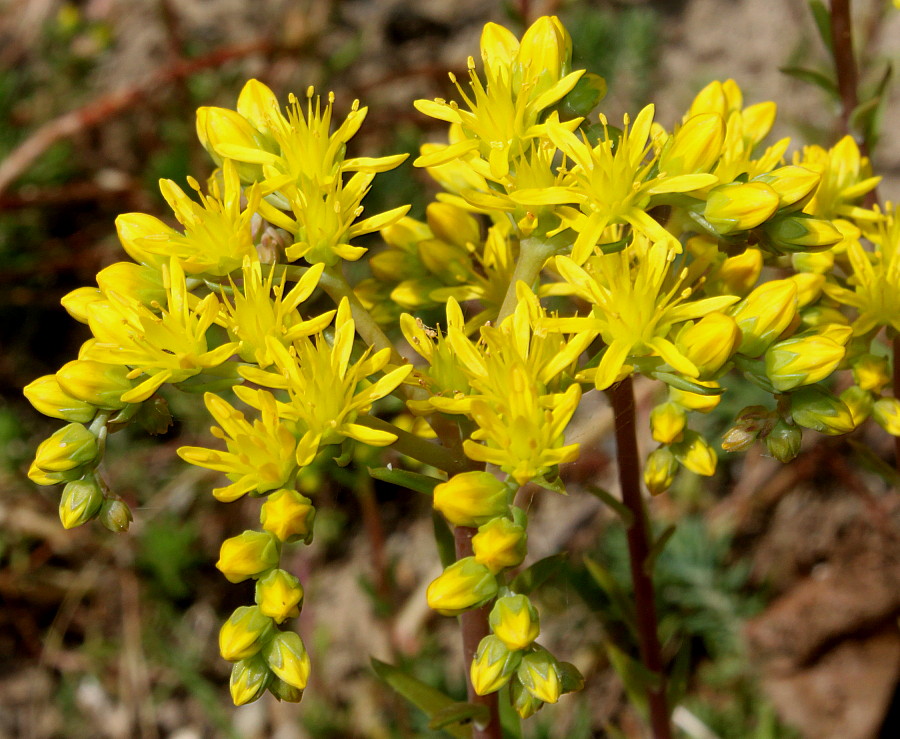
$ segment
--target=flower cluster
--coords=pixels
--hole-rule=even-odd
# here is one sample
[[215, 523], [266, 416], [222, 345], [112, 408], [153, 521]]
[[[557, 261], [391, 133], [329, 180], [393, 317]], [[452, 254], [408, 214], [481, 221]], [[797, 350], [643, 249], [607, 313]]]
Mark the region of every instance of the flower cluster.
[[[184, 446], [177, 452], [188, 463], [223, 473], [228, 482], [211, 492], [221, 502], [260, 497], [259, 526], [224, 541], [217, 566], [229, 581], [255, 580], [255, 604], [239, 607], [220, 629], [220, 651], [232, 663], [232, 699], [240, 705], [271, 691], [279, 700], [300, 700], [311, 664], [300, 636], [282, 627], [302, 607], [304, 588], [281, 564], [285, 546], [312, 538], [315, 506], [299, 489], [298, 475], [325, 454], [349, 463], [353, 445], [394, 448], [424, 471], [436, 511], [471, 540], [471, 553], [462, 552], [427, 589], [428, 605], [446, 616], [490, 606], [490, 628], [469, 665], [472, 688], [482, 696], [506, 686], [517, 713], [527, 717], [583, 683], [577, 669], [539, 646], [540, 616], [528, 596], [515, 590], [513, 576], [527, 559], [527, 519], [515, 496], [527, 484], [564, 492], [558, 468], [580, 455], [565, 433], [585, 393], [610, 390], [636, 373], [663, 383], [649, 422], [656, 446], [644, 463], [644, 482], [653, 495], [669, 489], [681, 467], [706, 477], [716, 472], [715, 446], [690, 425], [690, 415], [715, 409], [733, 369], [772, 395], [772, 405], [745, 407], [725, 436], [724, 449], [739, 451], [759, 441], [784, 462], [798, 455], [803, 428], [834, 434], [852, 431], [870, 415], [891, 434], [900, 435], [900, 400], [886, 393], [892, 374], [880, 331], [900, 332], [900, 217], [893, 206], [866, 208], [860, 201], [878, 182], [851, 138], [828, 150], [809, 146], [787, 161], [788, 140], [764, 146], [775, 117], [774, 103], [745, 104], [735, 81], [709, 83], [671, 131], [656, 121], [652, 104], [617, 128], [594, 110], [606, 89], [600, 77], [572, 68], [571, 39], [557, 18], [544, 17], [518, 39], [504, 27], [488, 23], [481, 38], [481, 72], [470, 58], [468, 82], [454, 81], [460, 100], [417, 100], [417, 110], [450, 124], [446, 143], [424, 145], [417, 161], [443, 189], [420, 220], [407, 216], [407, 205], [362, 218], [362, 202], [377, 173], [399, 166], [404, 156], [346, 158], [347, 145], [367, 114], [355, 101], [344, 121], [336, 121], [333, 95], [324, 102], [312, 89], [282, 110], [270, 88], [253, 79], [241, 91], [235, 110], [207, 107], [197, 112], [197, 133], [218, 167], [196, 199], [169, 180], [159, 186], [181, 228], [139, 212], [120, 216], [116, 227], [131, 260], [101, 270], [96, 285], [66, 295], [63, 306], [93, 332], [76, 359], [24, 389], [39, 411], [69, 423], [40, 445], [28, 476], [40, 485], [65, 484], [59, 514], [67, 529], [98, 517], [112, 530], [126, 529], [131, 513], [106, 485], [99, 470], [108, 433], [135, 422], [156, 433], [167, 425], [161, 387], [200, 392], [215, 423], [213, 446]], [[418, 419], [412, 427], [377, 417], [390, 395]], [[366, 258], [369, 274], [354, 287], [346, 281], [341, 265]], [[851, 369], [854, 383], [837, 398], [826, 382], [836, 370]], [[385, 245], [371, 253], [353, 240], [378, 231]], [[406, 361], [391, 341], [403, 335], [417, 362]], [[440, 308], [446, 325], [427, 327]]]

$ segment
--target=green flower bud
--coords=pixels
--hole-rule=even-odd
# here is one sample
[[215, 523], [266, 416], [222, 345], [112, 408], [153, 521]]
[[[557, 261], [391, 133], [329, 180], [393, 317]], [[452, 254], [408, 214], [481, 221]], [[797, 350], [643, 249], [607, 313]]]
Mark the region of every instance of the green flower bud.
[[483, 638], [479, 644], [470, 668], [470, 675], [473, 688], [476, 694], [482, 696], [495, 692], [504, 686], [515, 673], [521, 660], [521, 653], [511, 650], [497, 637], [492, 634]]
[[516, 675], [510, 682], [510, 695], [513, 706], [522, 719], [526, 719], [532, 716], [543, 707], [544, 702], [537, 698], [523, 686], [523, 685]]
[[796, 458], [800, 451], [802, 439], [802, 431], [796, 426], [787, 424], [783, 419], [779, 419], [773, 428], [765, 437], [765, 442], [769, 453], [780, 462], [786, 463]]
[[232, 700], [237, 707], [254, 701], [261, 697], [265, 691], [272, 678], [272, 674], [263, 658], [258, 654], [238, 662], [233, 665], [230, 682], [230, 689]]
[[763, 231], [766, 238], [765, 243], [775, 251], [781, 253], [785, 253], [818, 249], [824, 250], [839, 243], [842, 239], [841, 233], [827, 220], [815, 218], [803, 213], [794, 214], [774, 218], [763, 226]]
[[68, 482], [64, 489], [59, 506], [59, 513], [62, 524], [66, 529], [71, 529], [84, 524], [96, 517], [100, 512], [104, 499], [101, 487], [92, 476], [82, 480]]
[[96, 436], [86, 427], [79, 423], [71, 423], [56, 431], [47, 439], [40, 444], [35, 455], [34, 465], [42, 471], [52, 473], [62, 473], [71, 472], [96, 461], [99, 454]]
[[686, 424], [686, 413], [684, 408], [673, 402], [667, 402], [656, 405], [650, 412], [650, 421], [652, 438], [662, 444], [669, 444], [680, 438]]
[[286, 683], [279, 678], [274, 676], [267, 688], [277, 700], [292, 703], [299, 703], [302, 699], [304, 691]]
[[524, 527], [506, 518], [496, 518], [481, 526], [478, 531], [472, 539], [472, 544], [476, 561], [486, 566], [495, 574], [505, 568], [518, 566], [524, 560], [527, 549], [527, 536]]
[[670, 488], [678, 471], [678, 464], [674, 454], [668, 446], [661, 446], [650, 453], [644, 466], [643, 475], [644, 482], [651, 495], [659, 495]]
[[527, 691], [536, 698], [546, 703], [556, 703], [561, 695], [562, 687], [557, 661], [545, 648], [537, 646], [535, 650], [523, 656], [517, 671], [517, 677]]
[[715, 472], [717, 461], [716, 453], [713, 449], [700, 434], [692, 430], [686, 430], [683, 440], [670, 447], [678, 462], [687, 469], [699, 475], [706, 476], [712, 476]]
[[764, 436], [770, 432], [776, 422], [777, 416], [763, 406], [751, 406], [743, 409], [738, 415], [733, 425], [724, 435], [722, 445], [723, 450], [730, 452], [747, 451], [760, 435]]
[[286, 489], [280, 489], [270, 494], [261, 508], [260, 519], [263, 528], [276, 536], [280, 541], [287, 542], [302, 541], [307, 544], [311, 542], [313, 535], [313, 527], [316, 511], [310, 499], [294, 490]]
[[497, 600], [490, 614], [489, 619], [492, 631], [510, 650], [523, 650], [530, 646], [538, 636], [540, 632], [540, 619], [537, 611], [525, 595], [504, 596]]
[[852, 374], [855, 382], [861, 389], [871, 391], [879, 394], [887, 384], [891, 381], [890, 366], [887, 359], [870, 353], [865, 353], [854, 359], [852, 363]]
[[258, 606], [241, 606], [235, 610], [229, 618], [222, 626], [219, 633], [219, 648], [221, 656], [227, 661], [236, 662], [251, 657], [259, 652], [263, 645], [273, 633], [275, 628], [272, 618], [263, 614]]
[[103, 526], [114, 533], [123, 533], [127, 531], [133, 518], [130, 508], [122, 500], [110, 498], [106, 498], [103, 502], [101, 509], [98, 515], [98, 519]]
[[702, 377], [713, 376], [738, 349], [742, 338], [741, 331], [734, 319], [720, 312], [711, 312], [696, 323], [690, 324], [679, 332], [676, 341], [676, 346], [700, 371]]
[[[686, 409], [696, 411], [702, 413], [707, 413], [713, 410], [721, 402], [722, 394], [716, 394], [706, 395], [698, 393], [694, 393], [670, 386], [668, 394], [670, 401]], [[716, 381], [692, 380], [697, 384], [709, 388], [718, 389], [722, 386]]]
[[806, 272], [820, 274], [827, 274], [834, 268], [834, 254], [832, 250], [826, 250], [815, 252], [798, 252], [796, 251], [791, 254], [791, 261], [793, 268], [799, 272]]
[[466, 557], [452, 564], [427, 587], [426, 597], [429, 607], [443, 615], [454, 616], [482, 605], [496, 595], [498, 588], [496, 579], [487, 566], [476, 561], [474, 557]]
[[248, 530], [239, 535], [225, 540], [221, 546], [219, 559], [215, 565], [230, 582], [237, 583], [252, 577], [257, 577], [277, 565], [279, 558], [279, 551], [276, 538], [269, 533]]
[[129, 369], [125, 366], [108, 364], [91, 360], [74, 360], [64, 365], [56, 374], [56, 378], [61, 388], [74, 397], [103, 409], [116, 410], [123, 408], [126, 404], [120, 400], [121, 395], [134, 387], [134, 383], [128, 379]]
[[820, 305], [815, 305], [804, 309], [801, 313], [801, 321], [804, 326], [815, 329], [829, 325], [849, 325], [848, 319], [838, 309]]
[[779, 206], [779, 197], [773, 188], [763, 182], [754, 182], [742, 183], [734, 182], [715, 187], [708, 195], [704, 211], [704, 218], [720, 235], [749, 230], [763, 223], [773, 215]]
[[[774, 344], [766, 351], [765, 358], [766, 374], [778, 392], [784, 392], [805, 385], [813, 384], [828, 377], [837, 367], [843, 359], [845, 354], [844, 346], [820, 334], [814, 334], [789, 339]], [[852, 332], [851, 327], [844, 327], [848, 332]]]
[[769, 185], [777, 194], [779, 198], [779, 209], [794, 206], [791, 210], [800, 210], [811, 198], [822, 177], [819, 173], [798, 165], [787, 165], [754, 177], [752, 181], [763, 182]]
[[756, 357], [763, 353], [792, 323], [797, 313], [797, 285], [793, 281], [784, 279], [766, 282], [755, 289], [748, 296], [732, 309], [732, 315], [742, 332], [742, 339], [737, 351], [749, 357]]
[[874, 420], [892, 436], [900, 436], [900, 400], [893, 397], [883, 397], [875, 402], [872, 411], [872, 416]]
[[486, 471], [472, 471], [455, 475], [447, 481], [436, 486], [434, 490], [434, 508], [441, 512], [450, 523], [456, 526], [478, 527], [492, 519], [507, 514], [510, 501], [510, 491], [508, 485]]
[[299, 609], [303, 600], [304, 592], [299, 579], [282, 569], [276, 568], [267, 573], [258, 580], [256, 585], [255, 598], [261, 613], [274, 619], [276, 623], [281, 624], [287, 617], [295, 617], [299, 615]]
[[851, 414], [854, 426], [857, 427], [863, 423], [869, 416], [872, 412], [874, 404], [874, 399], [871, 392], [855, 385], [847, 388], [840, 394], [839, 398], [848, 408]]
[[815, 430], [828, 435], [837, 435], [847, 433], [854, 429], [853, 416], [845, 404], [839, 399], [817, 386], [805, 386], [790, 394], [791, 410], [791, 415], [795, 423], [801, 426]]
[[294, 632], [278, 632], [263, 648], [262, 653], [269, 668], [275, 675], [289, 685], [301, 690], [306, 687], [310, 670], [310, 659], [300, 636]]
[[54, 375], [45, 375], [30, 383], [23, 389], [23, 393], [36, 410], [47, 416], [72, 422], [87, 423], [91, 421], [96, 413], [97, 409], [89, 403], [79, 400], [63, 390]]

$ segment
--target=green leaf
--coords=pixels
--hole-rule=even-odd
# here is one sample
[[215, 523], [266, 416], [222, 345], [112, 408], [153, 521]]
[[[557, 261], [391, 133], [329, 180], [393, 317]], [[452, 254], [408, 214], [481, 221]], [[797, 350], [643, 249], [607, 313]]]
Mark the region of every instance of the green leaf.
[[456, 561], [455, 540], [454, 535], [445, 519], [437, 511], [433, 511], [432, 514], [435, 540], [439, 556], [442, 566], [446, 568]]
[[836, 82], [827, 75], [821, 72], [807, 68], [790, 66], [780, 68], [781, 72], [787, 75], [812, 84], [820, 88], [836, 100], [840, 100], [840, 97]]
[[849, 439], [848, 442], [853, 450], [857, 461], [866, 469], [880, 476], [886, 483], [895, 488], [900, 489], [900, 474], [895, 469], [885, 462], [873, 452], [871, 448], [855, 440]]
[[371, 477], [403, 487], [432, 497], [434, 487], [444, 481], [425, 475], [405, 470], [384, 467], [374, 468], [369, 467], [368, 472]]
[[501, 726], [504, 739], [523, 739], [521, 718], [513, 706], [510, 697], [510, 692], [509, 683], [503, 686], [499, 692], [499, 710]]
[[630, 528], [634, 521], [634, 516], [631, 510], [620, 500], [607, 491], [597, 486], [589, 485], [587, 487], [588, 492], [599, 498], [602, 502], [611, 508], [618, 514], [626, 528]]
[[[452, 706], [458, 704], [453, 699], [397, 667], [373, 658], [371, 662], [374, 671], [378, 678], [421, 710], [431, 719], [438, 714]], [[441, 728], [454, 737], [461, 739], [471, 739], [471, 727], [459, 725], [448, 725]]]
[[562, 100], [562, 112], [570, 117], [580, 117], [587, 116], [606, 95], [608, 87], [606, 81], [602, 76], [592, 73], [585, 73], [578, 81], [575, 86]]
[[621, 680], [629, 698], [629, 702], [645, 714], [647, 710], [647, 693], [651, 690], [658, 690], [661, 684], [660, 676], [649, 670], [640, 662], [607, 640], [604, 644], [610, 662]]
[[622, 621], [628, 628], [634, 639], [638, 639], [636, 623], [636, 611], [632, 600], [629, 595], [625, 592], [609, 570], [598, 562], [586, 555], [583, 561], [589, 573], [603, 593], [608, 597], [610, 601], [617, 610]]
[[888, 63], [883, 74], [876, 86], [871, 97], [855, 107], [849, 116], [849, 125], [851, 129], [859, 132], [863, 140], [870, 149], [874, 148], [878, 138], [878, 122], [884, 98], [884, 92], [892, 74], [892, 66]]
[[652, 576], [658, 558], [676, 530], [676, 525], [669, 525], [655, 541], [643, 565], [644, 571], [648, 576]]
[[558, 573], [566, 560], [567, 554], [563, 552], [549, 556], [537, 561], [517, 575], [510, 584], [510, 589], [517, 594], [529, 595], [552, 576]]
[[821, 0], [809, 0], [809, 7], [819, 34], [827, 50], [833, 55], [833, 36], [831, 28], [831, 24], [830, 13]]
[[486, 706], [465, 702], [456, 702], [436, 712], [429, 721], [428, 728], [433, 730], [442, 729], [455, 724], [462, 725], [477, 721], [483, 724], [490, 720], [490, 712]]

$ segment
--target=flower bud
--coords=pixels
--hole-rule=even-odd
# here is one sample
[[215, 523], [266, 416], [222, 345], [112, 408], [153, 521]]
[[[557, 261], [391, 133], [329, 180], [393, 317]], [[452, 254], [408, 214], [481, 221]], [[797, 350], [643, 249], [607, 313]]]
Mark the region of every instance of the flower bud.
[[540, 632], [540, 619], [537, 611], [525, 595], [515, 595], [498, 598], [490, 614], [489, 619], [492, 632], [499, 639], [511, 650], [523, 650], [530, 646], [538, 636]]
[[819, 173], [798, 165], [787, 165], [754, 177], [752, 181], [763, 182], [769, 185], [777, 194], [779, 198], [779, 208], [786, 208], [790, 206], [796, 206], [791, 210], [799, 210], [812, 196], [822, 177]]
[[241, 606], [235, 610], [229, 618], [222, 626], [219, 633], [219, 650], [222, 657], [227, 661], [236, 662], [250, 657], [258, 653], [264, 644], [274, 632], [273, 619], [263, 614], [258, 606]]
[[104, 499], [103, 493], [97, 481], [92, 476], [85, 479], [69, 482], [64, 488], [59, 507], [60, 519], [64, 528], [71, 529], [84, 524], [96, 517], [100, 512]]
[[[841, 362], [845, 354], [844, 346], [827, 337], [817, 334], [788, 339], [774, 344], [766, 351], [765, 358], [766, 374], [778, 392], [785, 392], [800, 386], [813, 384], [829, 376]], [[849, 333], [851, 327], [845, 327]]]
[[869, 416], [872, 412], [874, 404], [874, 399], [871, 392], [855, 385], [847, 388], [840, 394], [839, 398], [848, 408], [851, 414], [854, 426], [857, 427], [863, 423]]
[[750, 292], [760, 275], [763, 264], [762, 252], [758, 248], [750, 247], [741, 254], [727, 258], [719, 268], [715, 275], [716, 280], [722, 283], [725, 288], [724, 292], [736, 295], [745, 295]]
[[[700, 393], [695, 393], [679, 389], [674, 387], [669, 387], [669, 399], [674, 403], [684, 408], [704, 413], [708, 413], [718, 406], [722, 397], [721, 393], [705, 395]], [[714, 389], [720, 389], [720, 384], [715, 381], [693, 380], [695, 384]]]
[[128, 255], [137, 262], [161, 270], [163, 266], [169, 264], [169, 257], [149, 251], [143, 244], [145, 240], [150, 239], [155, 242], [163, 242], [181, 236], [178, 232], [156, 217], [141, 213], [127, 213], [117, 216], [115, 223], [120, 242]]
[[852, 361], [852, 374], [855, 382], [861, 389], [879, 393], [891, 380], [889, 363], [887, 359], [870, 353], [864, 353]]
[[716, 453], [700, 434], [692, 430], [686, 430], [683, 440], [671, 446], [672, 451], [679, 463], [687, 469], [699, 475], [706, 476], [712, 476], [715, 472], [717, 461]]
[[793, 214], [774, 218], [763, 226], [763, 231], [766, 238], [766, 243], [777, 252], [793, 252], [819, 249], [823, 250], [835, 245], [842, 240], [842, 234], [827, 220], [815, 218], [803, 213]]
[[86, 423], [92, 420], [97, 409], [89, 403], [71, 396], [61, 388], [57, 379], [54, 375], [45, 375], [30, 383], [23, 389], [23, 393], [36, 410], [48, 416], [72, 422]]
[[791, 261], [793, 268], [799, 272], [807, 272], [819, 274], [827, 274], [834, 268], [834, 254], [832, 250], [826, 250], [816, 252], [794, 251], [791, 255]]
[[265, 691], [272, 678], [272, 673], [261, 656], [256, 655], [233, 664], [230, 682], [230, 691], [233, 702], [237, 707], [254, 701], [261, 697]]
[[278, 160], [275, 156], [266, 150], [263, 138], [243, 115], [233, 110], [215, 107], [199, 107], [196, 114], [196, 131], [201, 144], [207, 151], [215, 163], [221, 167], [225, 159], [234, 160], [236, 173], [244, 184], [262, 180], [262, 164]]
[[280, 106], [277, 97], [268, 86], [256, 79], [250, 79], [244, 85], [238, 97], [236, 107], [237, 112], [246, 119], [257, 132], [264, 135], [268, 133], [268, 124], [271, 117], [279, 113]]
[[892, 436], [900, 436], [900, 400], [894, 397], [882, 397], [873, 404], [872, 415], [873, 419]]
[[755, 289], [732, 310], [732, 315], [742, 332], [742, 339], [737, 351], [749, 357], [756, 357], [763, 353], [793, 321], [797, 313], [797, 285], [793, 281], [784, 279], [766, 282]]
[[99, 289], [90, 287], [82, 287], [74, 290], [63, 296], [60, 301], [62, 305], [72, 318], [82, 323], [88, 324], [88, 309], [90, 305], [96, 302], [106, 300]]
[[798, 289], [797, 296], [797, 305], [798, 309], [803, 308], [810, 304], [818, 298], [821, 293], [825, 280], [825, 275], [808, 272], [804, 272], [795, 274], [788, 278], [796, 284]]
[[287, 542], [302, 541], [307, 544], [311, 542], [313, 535], [313, 527], [316, 511], [310, 499], [294, 490], [288, 489], [280, 489], [270, 494], [261, 508], [260, 519], [263, 529], [275, 535], [280, 541]]
[[128, 377], [129, 369], [122, 365], [114, 365], [87, 359], [81, 359], [67, 362], [56, 374], [56, 379], [63, 390], [78, 399], [104, 409], [117, 411], [127, 405], [120, 400], [121, 395], [132, 389], [134, 384]]
[[490, 571], [495, 574], [504, 568], [515, 567], [522, 563], [526, 555], [527, 537], [524, 527], [508, 519], [500, 517], [496, 518], [481, 526], [472, 539], [474, 557], [476, 561], [487, 566]]
[[237, 583], [252, 577], [257, 577], [278, 564], [279, 552], [276, 538], [269, 533], [248, 530], [239, 535], [225, 540], [221, 546], [219, 559], [215, 565], [230, 582]]
[[776, 422], [777, 417], [774, 413], [763, 406], [750, 406], [743, 409], [738, 415], [734, 423], [723, 436], [722, 448], [727, 452], [736, 452], [748, 450], [760, 435], [764, 436], [770, 432]]
[[133, 520], [133, 516], [129, 507], [124, 501], [112, 498], [106, 498], [103, 502], [98, 519], [103, 526], [114, 533], [124, 533], [129, 529], [130, 524]]
[[255, 595], [255, 599], [262, 614], [273, 619], [280, 625], [287, 617], [298, 617], [304, 594], [303, 589], [298, 578], [282, 569], [276, 568], [267, 573], [257, 581]]
[[58, 473], [64, 473], [73, 471], [96, 460], [99, 453], [96, 436], [86, 427], [79, 423], [71, 423], [56, 431], [47, 439], [40, 444], [36, 452], [34, 463], [36, 467], [45, 472]]
[[154, 302], [164, 304], [166, 300], [166, 292], [162, 272], [152, 267], [136, 264], [132, 262], [117, 262], [101, 270], [97, 275], [97, 283], [103, 293], [108, 296], [112, 292], [135, 300], [145, 305], [150, 305]]
[[[428, 225], [437, 240], [466, 250], [481, 242], [480, 224], [472, 215], [461, 208], [448, 203], [435, 202], [428, 205], [426, 209], [426, 217]], [[459, 250], [454, 250], [453, 254], [460, 254]], [[422, 259], [426, 260], [426, 255], [422, 254]]]
[[487, 566], [476, 561], [474, 557], [466, 557], [452, 564], [427, 587], [426, 597], [429, 607], [444, 615], [453, 616], [480, 606], [495, 596], [498, 588], [496, 579]]
[[536, 698], [546, 703], [556, 703], [560, 697], [562, 688], [557, 661], [544, 647], [536, 647], [534, 651], [524, 655], [517, 671], [517, 677], [527, 691]]
[[703, 215], [706, 220], [720, 235], [749, 230], [763, 223], [775, 213], [779, 204], [779, 195], [768, 185], [761, 182], [752, 182], [744, 183], [734, 182], [715, 187], [708, 195]]
[[306, 687], [310, 670], [310, 659], [300, 636], [294, 632], [278, 632], [263, 648], [262, 653], [269, 668], [275, 675], [289, 685], [301, 690]]
[[800, 451], [802, 439], [802, 431], [796, 426], [787, 424], [783, 419], [779, 419], [773, 428], [765, 437], [765, 442], [769, 453], [780, 462], [786, 463], [796, 458]]
[[644, 482], [651, 495], [659, 495], [670, 488], [678, 471], [678, 465], [674, 454], [668, 446], [661, 446], [650, 453], [644, 466], [643, 475]]
[[741, 331], [733, 318], [721, 312], [711, 312], [696, 323], [689, 325], [679, 332], [675, 346], [699, 369], [701, 377], [713, 376], [737, 350], [742, 338]]
[[676, 403], [667, 402], [656, 405], [650, 413], [650, 421], [652, 436], [654, 440], [662, 444], [669, 444], [679, 439], [686, 425], [686, 411]]
[[703, 113], [689, 117], [668, 141], [659, 158], [659, 170], [671, 176], [685, 174], [706, 173], [710, 171], [720, 157], [725, 135], [725, 128], [722, 116], [717, 113]]
[[267, 688], [277, 700], [293, 703], [299, 703], [302, 699], [304, 691], [288, 684], [279, 678], [274, 676]]
[[516, 675], [510, 682], [510, 695], [513, 706], [522, 719], [526, 719], [532, 716], [543, 707], [544, 702], [534, 696], [525, 688]]
[[482, 58], [486, 71], [491, 78], [502, 74], [504, 70], [509, 70], [512, 66], [519, 48], [519, 41], [513, 33], [505, 27], [496, 23], [490, 22], [484, 25], [481, 37], [480, 44]]
[[542, 16], [528, 28], [522, 38], [517, 55], [517, 67], [527, 75], [522, 78], [521, 83], [528, 86], [533, 80], [537, 85], [532, 95], [539, 94], [553, 85], [566, 73], [570, 65], [572, 46], [568, 33], [556, 17]]
[[828, 435], [837, 435], [847, 433], [854, 429], [853, 417], [850, 411], [842, 401], [824, 390], [816, 386], [805, 386], [790, 394], [792, 420], [798, 425], [815, 430]]
[[476, 527], [494, 518], [505, 515], [509, 509], [510, 493], [508, 485], [486, 471], [472, 471], [455, 475], [447, 481], [436, 486], [434, 490], [434, 508], [441, 512], [450, 523], [456, 526]]
[[483, 638], [479, 644], [470, 668], [470, 675], [473, 688], [476, 694], [482, 696], [495, 692], [504, 686], [515, 673], [521, 660], [521, 653], [510, 650], [498, 637], [490, 635]]

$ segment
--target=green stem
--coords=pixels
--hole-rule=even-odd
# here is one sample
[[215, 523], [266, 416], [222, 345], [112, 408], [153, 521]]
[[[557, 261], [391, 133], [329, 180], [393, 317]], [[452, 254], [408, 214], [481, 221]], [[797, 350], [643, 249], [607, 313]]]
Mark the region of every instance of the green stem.
[[655, 739], [671, 739], [672, 735], [666, 696], [666, 685], [658, 633], [658, 627], [653, 588], [652, 575], [648, 570], [651, 547], [649, 526], [640, 487], [640, 459], [637, 445], [635, 404], [632, 380], [630, 376], [608, 390], [614, 414], [618, 468], [623, 504], [632, 512], [633, 520], [627, 531], [631, 577], [634, 590], [640, 653], [643, 665], [659, 679], [657, 683], [648, 687], [647, 694], [651, 725]]
[[390, 423], [376, 417], [368, 415], [361, 415], [355, 420], [359, 424], [374, 429], [388, 432], [397, 436], [397, 441], [392, 444], [393, 448], [402, 454], [446, 472], [451, 475], [470, 469], [470, 461], [456, 454], [445, 446], [434, 443], [406, 431]]
[[393, 344], [369, 312], [361, 303], [352, 288], [338, 268], [328, 267], [323, 273], [319, 284], [337, 305], [344, 297], [348, 300], [357, 331], [364, 341], [376, 350], [390, 349], [392, 353], [392, 361], [396, 364], [406, 364], [405, 360], [396, 352]]
[[537, 238], [526, 238], [520, 242], [520, 253], [497, 319], [497, 324], [513, 313], [517, 304], [516, 287], [519, 281], [524, 282], [531, 287], [539, 275], [548, 258], [557, 251], [558, 246], [551, 241]]

